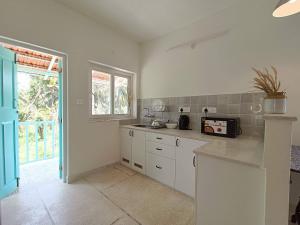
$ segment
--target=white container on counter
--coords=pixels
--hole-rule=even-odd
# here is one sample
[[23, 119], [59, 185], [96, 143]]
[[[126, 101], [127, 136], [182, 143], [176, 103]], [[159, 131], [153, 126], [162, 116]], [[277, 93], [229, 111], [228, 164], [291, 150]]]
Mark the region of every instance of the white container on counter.
[[264, 101], [264, 112], [268, 114], [285, 114], [287, 111], [287, 98], [265, 98]]

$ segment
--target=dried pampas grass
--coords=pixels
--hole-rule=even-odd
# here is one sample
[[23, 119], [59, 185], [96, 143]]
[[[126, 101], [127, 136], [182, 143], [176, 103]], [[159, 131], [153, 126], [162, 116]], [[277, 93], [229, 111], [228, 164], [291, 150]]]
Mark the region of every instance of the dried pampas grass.
[[278, 79], [278, 75], [277, 71], [275, 67], [271, 66], [273, 72], [273, 76], [266, 67], [264, 71], [257, 70], [259, 69], [251, 68], [256, 72], [257, 76], [257, 77], [254, 78], [254, 87], [265, 92], [267, 94], [267, 98], [286, 98], [286, 92], [284, 91], [280, 91], [281, 86], [281, 82]]

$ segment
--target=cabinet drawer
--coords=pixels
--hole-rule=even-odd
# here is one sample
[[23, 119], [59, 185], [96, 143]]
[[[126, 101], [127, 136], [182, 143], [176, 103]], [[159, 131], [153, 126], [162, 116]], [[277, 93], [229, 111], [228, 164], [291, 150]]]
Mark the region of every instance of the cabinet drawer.
[[147, 172], [146, 170], [147, 175], [156, 180], [162, 183], [171, 187], [174, 187], [175, 177], [175, 160], [156, 155], [151, 153], [147, 153]]
[[146, 138], [147, 141], [150, 141], [162, 144], [168, 145], [175, 146], [175, 142], [176, 138], [172, 136], [165, 135], [156, 133], [147, 133]]
[[175, 159], [175, 147], [173, 146], [163, 144], [150, 141], [147, 141], [146, 144], [146, 150], [147, 152], [155, 154], [166, 157], [173, 159]]

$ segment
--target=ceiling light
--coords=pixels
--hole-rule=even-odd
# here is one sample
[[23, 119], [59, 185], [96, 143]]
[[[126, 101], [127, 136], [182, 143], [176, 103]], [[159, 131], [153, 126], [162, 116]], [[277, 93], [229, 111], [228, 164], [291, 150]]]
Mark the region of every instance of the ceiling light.
[[300, 12], [300, 0], [280, 0], [273, 13], [273, 16], [276, 17], [283, 17], [292, 15], [297, 13]]

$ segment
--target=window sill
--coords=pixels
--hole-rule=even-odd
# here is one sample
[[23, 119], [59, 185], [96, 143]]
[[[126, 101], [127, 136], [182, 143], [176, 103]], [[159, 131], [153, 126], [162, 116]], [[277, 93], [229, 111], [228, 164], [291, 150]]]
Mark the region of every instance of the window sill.
[[89, 122], [104, 122], [115, 121], [132, 120], [136, 120], [137, 118], [138, 117], [130, 116], [119, 116], [121, 117], [117, 116], [101, 116], [97, 117], [98, 116], [94, 117], [90, 117], [89, 119]]

